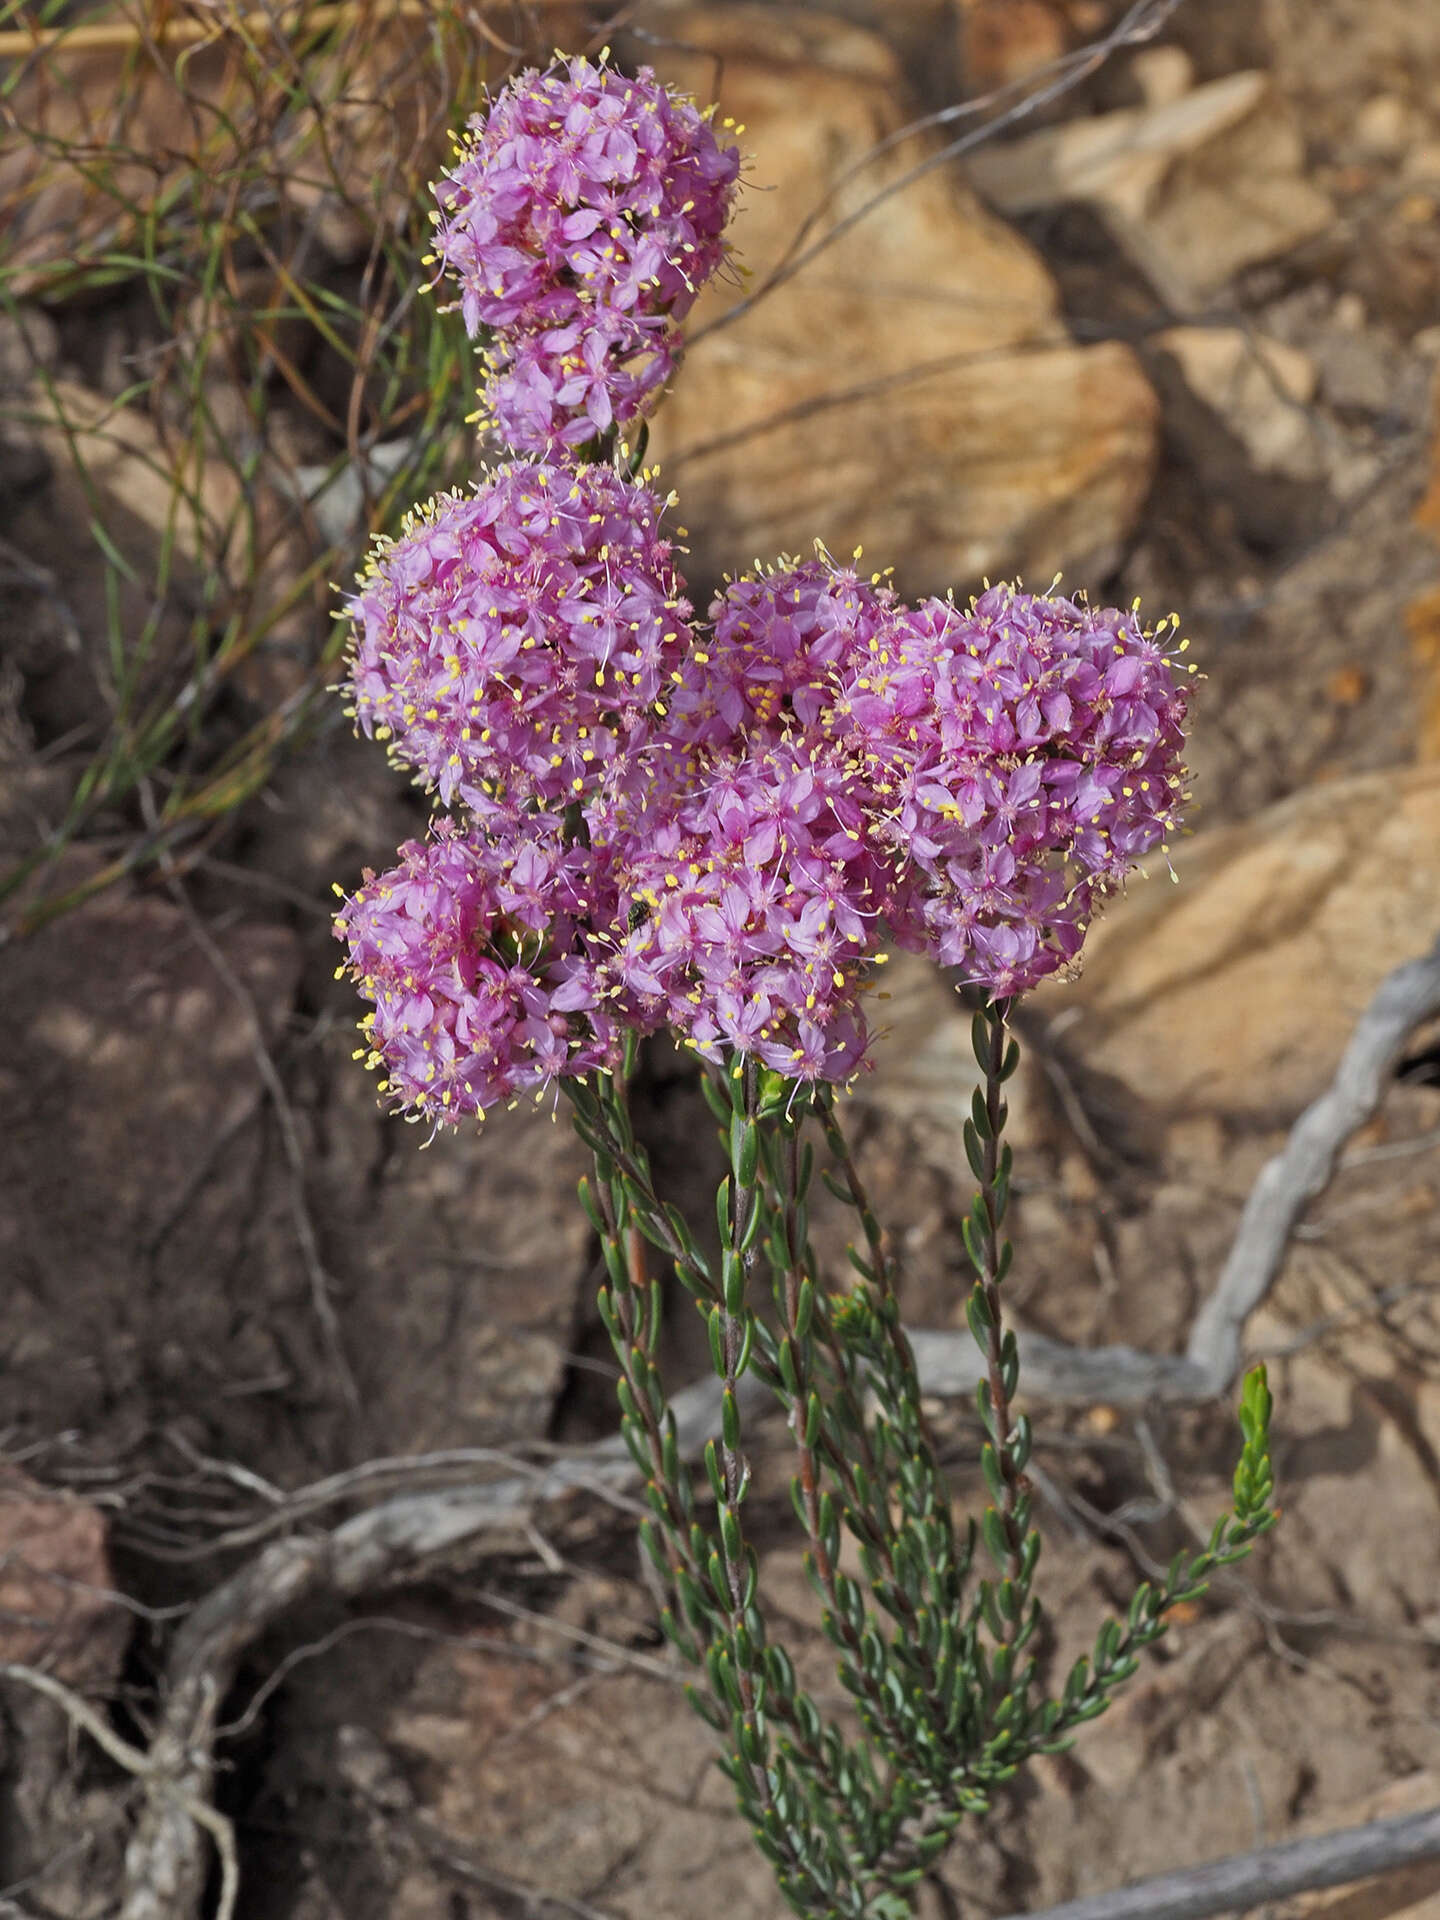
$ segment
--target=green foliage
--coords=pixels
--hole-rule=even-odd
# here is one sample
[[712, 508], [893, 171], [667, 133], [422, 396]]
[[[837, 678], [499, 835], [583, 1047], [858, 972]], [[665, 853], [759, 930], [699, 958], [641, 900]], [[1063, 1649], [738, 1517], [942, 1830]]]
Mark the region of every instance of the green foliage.
[[[705, 1082], [730, 1167], [718, 1196], [719, 1264], [702, 1253], [678, 1213], [660, 1201], [626, 1107], [624, 1074], [571, 1087], [577, 1127], [596, 1161], [580, 1197], [600, 1237], [609, 1278], [600, 1305], [621, 1369], [622, 1432], [646, 1482], [645, 1548], [668, 1593], [662, 1629], [698, 1674], [689, 1697], [725, 1745], [721, 1764], [790, 1908], [812, 1920], [903, 1920], [917, 1885], [967, 1814], [984, 1814], [993, 1791], [1035, 1755], [1067, 1747], [1080, 1726], [1104, 1711], [1179, 1602], [1196, 1596], [1216, 1569], [1239, 1560], [1274, 1522], [1269, 1446], [1270, 1396], [1262, 1367], [1245, 1380], [1233, 1504], [1201, 1552], [1177, 1555], [1163, 1581], [1138, 1588], [1124, 1618], [1108, 1618], [1055, 1697], [1042, 1697], [1035, 1646], [1042, 1610], [1034, 1589], [1041, 1539], [1031, 1523], [1030, 1421], [1012, 1412], [1019, 1361], [1000, 1298], [1011, 1249], [1001, 1237], [1011, 1173], [1002, 1088], [1019, 1058], [1000, 1003], [976, 1016], [975, 1047], [986, 1080], [965, 1130], [965, 1150], [979, 1189], [964, 1230], [975, 1279], [966, 1310], [980, 1359], [981, 1472], [990, 1499], [975, 1519], [957, 1528], [899, 1313], [884, 1236], [861, 1183], [829, 1088], [793, 1085], [741, 1062]], [[793, 1661], [769, 1636], [744, 1512], [751, 1482], [740, 1381], [751, 1371], [784, 1407], [796, 1455], [791, 1500], [808, 1542], [806, 1568], [861, 1732], [842, 1729], [799, 1683]], [[712, 1362], [721, 1387], [720, 1431], [703, 1453], [708, 1503], [680, 1459], [675, 1422], [656, 1370], [659, 1300], [640, 1259], [641, 1240], [663, 1250], [706, 1321]], [[865, 1246], [848, 1292], [822, 1292], [809, 1239], [808, 1202], [816, 1166], [815, 1131], [830, 1160], [820, 1177], [856, 1215]], [[843, 1536], [854, 1542], [860, 1578], [840, 1568]]]

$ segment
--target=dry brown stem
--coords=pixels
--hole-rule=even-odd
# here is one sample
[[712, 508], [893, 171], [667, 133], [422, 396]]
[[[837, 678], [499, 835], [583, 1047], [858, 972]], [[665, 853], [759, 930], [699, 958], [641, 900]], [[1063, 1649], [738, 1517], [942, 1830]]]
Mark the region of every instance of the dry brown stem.
[[[37, 52], [128, 51], [145, 44], [173, 47], [190, 46], [219, 39], [229, 31], [256, 37], [303, 29], [308, 35], [346, 24], [360, 11], [350, 0], [298, 9], [290, 20], [283, 10], [171, 18], [149, 26], [126, 20], [104, 21], [66, 27], [13, 29], [0, 32], [0, 58], [21, 58]], [[393, 0], [378, 17], [423, 19], [432, 11], [426, 0]], [[553, 8], [570, 4], [572, 0], [527, 0], [531, 8]], [[501, 12], [502, 0], [474, 0], [481, 12]]]

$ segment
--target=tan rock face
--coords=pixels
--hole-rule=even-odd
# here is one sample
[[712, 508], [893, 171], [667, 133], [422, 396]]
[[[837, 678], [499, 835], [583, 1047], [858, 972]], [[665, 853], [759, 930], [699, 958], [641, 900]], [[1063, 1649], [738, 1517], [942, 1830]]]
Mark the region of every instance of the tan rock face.
[[145, 563], [157, 565], [163, 543], [172, 541], [184, 560], [195, 566], [224, 564], [227, 529], [238, 545], [242, 485], [236, 469], [217, 458], [199, 456], [162, 433], [140, 408], [115, 404], [73, 381], [52, 380], [45, 394], [34, 397], [42, 444], [60, 470], [73, 463], [113, 512], [122, 511], [135, 520]]
[[1092, 204], [1154, 288], [1179, 312], [1203, 302], [1242, 268], [1276, 256], [1323, 231], [1334, 217], [1334, 206], [1304, 175], [1304, 144], [1298, 125], [1261, 72], [1237, 72], [1176, 96], [1170, 83], [1154, 89], [1147, 105], [1069, 121], [1004, 145], [981, 148], [968, 162], [969, 176], [992, 206], [1010, 214], [1076, 201]]
[[[913, 1130], [916, 1153], [946, 1171], [952, 1171], [974, 1090], [983, 1084], [972, 1046], [972, 1015], [951, 980], [931, 962], [910, 952], [895, 952], [877, 982], [878, 992], [867, 1008], [874, 1032], [873, 1073], [858, 1081], [856, 1095], [861, 1104], [892, 1113]], [[1018, 1153], [1036, 1142], [1044, 1132], [1044, 1100], [1030, 1058], [1022, 1054], [1021, 1068], [1005, 1089], [1010, 1115], [1006, 1136]]]
[[972, 94], [1018, 81], [1056, 60], [1068, 46], [1067, 24], [1062, 11], [1048, 0], [958, 0], [959, 57], [967, 91]]
[[1153, 343], [1175, 359], [1191, 392], [1223, 420], [1258, 471], [1283, 473], [1306, 479], [1314, 477], [1322, 465], [1305, 407], [1314, 395], [1317, 378], [1314, 362], [1301, 349], [1230, 327], [1181, 326], [1163, 330]]
[[650, 51], [666, 78], [708, 99], [721, 56], [720, 112], [745, 125], [741, 145], [752, 155], [733, 235], [754, 305], [729, 321], [742, 289], [712, 286], [691, 321], [692, 350], [654, 425], [654, 442], [692, 532], [694, 578], [713, 577], [779, 551], [808, 552], [816, 536], [845, 555], [862, 542], [877, 564], [895, 563], [907, 592], [937, 591], [991, 572], [1095, 574], [1109, 567], [1148, 487], [1155, 442], [1155, 401], [1132, 355], [1116, 343], [1081, 349], [1065, 337], [1050, 276], [1032, 250], [938, 167], [901, 186], [937, 149], [924, 137], [875, 151], [908, 117], [893, 58], [874, 36], [816, 14], [760, 7], [685, 12], [666, 27], [694, 52]]
[[1077, 985], [1044, 988], [1043, 998], [1057, 1014], [1068, 1002], [1083, 1008], [1074, 1043], [1087, 1062], [1173, 1114], [1200, 1110], [1258, 1117], [1294, 1113], [1326, 1085], [1357, 1017], [1387, 972], [1428, 945], [1440, 919], [1440, 767], [1367, 775], [1307, 789], [1236, 827], [1201, 835], [1175, 853], [1182, 885], [1164, 885], [1163, 863], [1154, 863], [1151, 880], [1111, 906], [1087, 941], [1085, 974]]

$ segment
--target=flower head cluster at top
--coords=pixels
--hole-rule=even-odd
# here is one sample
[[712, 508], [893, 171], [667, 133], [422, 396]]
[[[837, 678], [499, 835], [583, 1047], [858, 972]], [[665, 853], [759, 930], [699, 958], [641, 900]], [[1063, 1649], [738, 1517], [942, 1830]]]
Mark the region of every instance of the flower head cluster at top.
[[640, 391], [626, 388], [642, 340], [663, 360], [674, 321], [717, 260], [736, 166], [695, 111], [657, 86], [575, 62], [563, 74], [525, 75], [499, 99], [442, 191], [441, 251], [463, 285], [467, 318], [495, 329], [494, 416], [522, 457], [412, 513], [397, 538], [379, 541], [350, 601], [354, 717], [451, 813], [346, 901], [336, 921], [354, 979], [369, 1002], [366, 1055], [411, 1115], [452, 1122], [560, 1078], [618, 1065], [627, 1035], [666, 1028], [712, 1062], [740, 1052], [793, 1081], [848, 1079], [869, 1047], [865, 994], [889, 943], [926, 953], [1006, 997], [1073, 963], [1099, 901], [1175, 829], [1184, 796], [1182, 641], [1123, 612], [1001, 585], [964, 607], [944, 598], [906, 606], [884, 581], [820, 557], [731, 581], [697, 622], [675, 563], [653, 477], [604, 460], [578, 464], [566, 447], [597, 434], [608, 447]]
[[460, 306], [469, 333], [487, 332], [487, 379], [481, 406], [502, 443], [517, 451], [540, 453], [585, 442], [639, 418], [674, 370], [679, 341], [677, 325], [725, 256], [723, 234], [738, 178], [739, 152], [717, 140], [707, 116], [657, 82], [648, 69], [631, 79], [606, 66], [575, 58], [559, 71], [522, 73], [470, 127], [438, 188], [436, 256], [460, 285]]

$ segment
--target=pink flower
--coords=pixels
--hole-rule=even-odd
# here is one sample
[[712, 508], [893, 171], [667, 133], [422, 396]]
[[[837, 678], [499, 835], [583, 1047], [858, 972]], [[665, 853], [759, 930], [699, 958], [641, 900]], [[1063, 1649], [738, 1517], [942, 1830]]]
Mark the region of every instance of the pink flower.
[[896, 613], [879, 646], [888, 663], [842, 682], [835, 711], [850, 716], [864, 785], [874, 797], [871, 829], [915, 871], [907, 909], [896, 917], [895, 935], [1003, 995], [1013, 995], [1074, 960], [1095, 906], [1177, 826], [1187, 776], [1182, 762], [1185, 695], [1161, 636], [1145, 632], [1136, 616], [1002, 586], [990, 589], [966, 611], [939, 599]]
[[863, 1060], [868, 1036], [858, 1003], [894, 892], [893, 866], [844, 823], [851, 812], [845, 759], [795, 728], [774, 742], [699, 749], [669, 761], [640, 808], [633, 794], [617, 796], [613, 810], [589, 809], [591, 836], [612, 862], [619, 903], [613, 954], [601, 967], [618, 1000], [642, 1010], [648, 1024], [665, 1024], [707, 1059], [742, 1050], [794, 1078], [847, 1080]]
[[380, 543], [348, 608], [357, 633], [349, 681], [359, 722], [449, 804], [458, 798], [478, 815], [530, 801], [564, 806], [595, 790], [610, 759], [637, 750], [651, 723], [650, 710], [691, 643], [689, 609], [659, 526], [664, 504], [646, 487], [602, 466], [517, 465], [501, 468], [471, 495], [442, 495], [411, 517], [398, 540]]
[[373, 1010], [363, 1022], [372, 1066], [385, 1068], [385, 1092], [396, 1104], [439, 1123], [452, 1124], [561, 1076], [615, 1065], [620, 1054], [617, 1025], [601, 1005], [593, 961], [586, 952], [584, 919], [596, 906], [597, 880], [588, 854], [532, 820], [511, 843], [466, 834], [451, 821], [440, 821], [428, 841], [402, 846], [400, 865], [379, 877], [370, 873], [336, 918], [336, 933], [349, 947], [349, 971]]
[[622, 1031], [667, 1028], [711, 1061], [744, 1052], [793, 1080], [846, 1080], [867, 1056], [866, 990], [885, 941], [899, 940], [1008, 998], [1075, 961], [1102, 898], [1174, 829], [1183, 797], [1184, 692], [1165, 642], [1130, 615], [997, 587], [963, 611], [947, 600], [907, 609], [885, 587], [819, 561], [732, 583], [714, 605], [712, 632], [692, 632], [651, 494], [604, 468], [505, 468], [472, 498], [438, 501], [375, 560], [353, 608], [360, 633], [352, 678], [359, 718], [472, 816], [468, 831], [449, 825], [356, 895], [340, 917], [357, 979], [375, 1004], [371, 1039], [397, 1097], [442, 1120], [613, 1058]]
[[793, 722], [816, 727], [830, 704], [838, 674], [858, 672], [890, 614], [895, 598], [889, 591], [863, 583], [853, 570], [836, 568], [825, 559], [782, 565], [755, 578], [745, 576], [730, 583], [710, 607], [713, 636], [688, 657], [671, 699], [674, 731], [688, 739], [720, 744], [741, 733], [775, 739]]
[[518, 450], [545, 454], [559, 444], [575, 445], [639, 417], [673, 369], [679, 345], [678, 325], [725, 256], [723, 236], [739, 172], [738, 152], [717, 142], [707, 117], [644, 69], [633, 79], [579, 58], [560, 70], [524, 72], [509, 83], [485, 114], [472, 121], [455, 163], [438, 182], [437, 256], [459, 283], [461, 311], [470, 334], [487, 333], [487, 383], [481, 398], [500, 440]]

